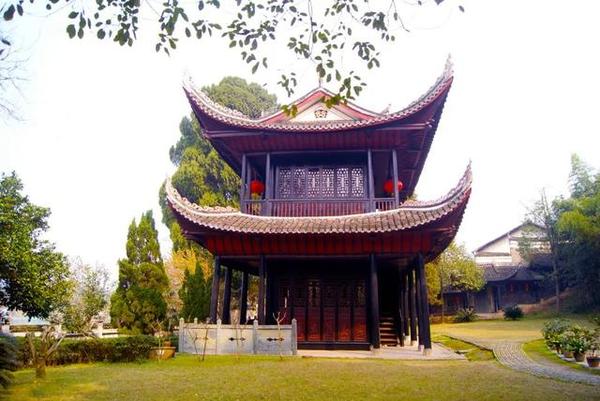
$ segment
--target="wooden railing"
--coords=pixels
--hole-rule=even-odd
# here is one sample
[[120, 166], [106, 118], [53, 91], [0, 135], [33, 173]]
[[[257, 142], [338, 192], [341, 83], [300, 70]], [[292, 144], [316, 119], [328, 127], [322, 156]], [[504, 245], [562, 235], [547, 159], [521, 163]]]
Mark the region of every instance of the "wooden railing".
[[246, 200], [242, 202], [242, 212], [248, 214], [254, 215], [300, 217], [327, 216], [334, 216], [358, 214], [371, 212], [391, 210], [397, 207], [396, 203], [394, 198], [377, 198], [372, 200], [368, 199], [296, 199]]

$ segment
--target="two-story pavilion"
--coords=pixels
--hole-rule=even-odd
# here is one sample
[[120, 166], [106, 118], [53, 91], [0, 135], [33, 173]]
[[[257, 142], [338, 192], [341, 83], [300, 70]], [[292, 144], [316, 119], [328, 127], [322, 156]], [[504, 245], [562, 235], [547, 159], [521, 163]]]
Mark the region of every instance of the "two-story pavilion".
[[[232, 268], [244, 272], [240, 301], [240, 317], [246, 318], [248, 273], [259, 277], [258, 319], [260, 324], [272, 323], [276, 314], [297, 320], [299, 348], [340, 348], [355, 349], [403, 344], [406, 336], [424, 346], [426, 352], [431, 348], [424, 264], [443, 251], [456, 234], [471, 191], [471, 175], [469, 167], [457, 186], [441, 199], [431, 202], [410, 200], [430, 148], [453, 78], [450, 63], [443, 74], [423, 96], [403, 110], [393, 113], [375, 113], [350, 103], [327, 108], [321, 100], [333, 94], [319, 87], [294, 103], [298, 111], [294, 117], [279, 112], [255, 120], [216, 104], [189, 82], [184, 89], [205, 136], [224, 159], [241, 177], [241, 209], [200, 207], [187, 201], [167, 182], [167, 199], [186, 236], [202, 245], [215, 256], [210, 314], [216, 322], [219, 300], [222, 306], [221, 320], [230, 322]], [[223, 298], [219, 297], [220, 279], [224, 276]]]

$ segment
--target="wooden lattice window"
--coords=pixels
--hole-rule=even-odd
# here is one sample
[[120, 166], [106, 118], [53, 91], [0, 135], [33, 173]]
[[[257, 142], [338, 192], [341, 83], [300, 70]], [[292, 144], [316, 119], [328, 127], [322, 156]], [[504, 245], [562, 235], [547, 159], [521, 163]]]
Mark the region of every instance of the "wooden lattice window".
[[293, 169], [293, 194], [294, 198], [302, 198], [306, 197], [306, 169]]
[[291, 182], [292, 174], [292, 170], [289, 168], [283, 168], [279, 170], [278, 185], [278, 198], [291, 198], [292, 193], [291, 189], [292, 187]]
[[348, 197], [349, 193], [349, 169], [346, 167], [336, 168], [336, 185], [337, 197], [340, 198]]
[[320, 179], [320, 172], [318, 168], [308, 168], [307, 197], [310, 198], [319, 198], [321, 190]]
[[363, 168], [359, 167], [353, 167], [351, 170], [351, 197], [365, 197], [364, 182], [364, 172]]
[[278, 169], [276, 186], [277, 190], [277, 197], [281, 199], [297, 199], [312, 198], [316, 199], [329, 198], [363, 198], [366, 196], [365, 181], [365, 167], [343, 167], [287, 167]]
[[334, 183], [334, 168], [323, 168], [321, 171], [321, 183], [322, 191], [321, 195], [325, 198], [330, 198], [335, 196]]

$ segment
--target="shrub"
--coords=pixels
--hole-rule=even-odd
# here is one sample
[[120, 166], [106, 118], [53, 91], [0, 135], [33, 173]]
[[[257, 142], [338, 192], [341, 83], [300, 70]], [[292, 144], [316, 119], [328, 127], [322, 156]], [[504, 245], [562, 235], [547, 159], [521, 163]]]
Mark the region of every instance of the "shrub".
[[478, 315], [475, 312], [473, 308], [462, 308], [458, 309], [456, 314], [454, 317], [454, 322], [459, 323], [468, 322], [472, 322], [478, 319]]
[[523, 318], [524, 314], [522, 310], [518, 305], [513, 305], [515, 306], [506, 307], [504, 311], [504, 318], [508, 320], [517, 320]]
[[547, 345], [552, 348], [558, 351], [561, 345], [561, 335], [566, 331], [571, 328], [572, 324], [568, 320], [560, 318], [556, 318], [549, 321], [545, 322], [541, 331]]
[[[95, 339], [67, 339], [62, 342], [51, 359], [49, 364], [56, 365], [60, 365], [76, 363], [103, 362], [129, 362], [147, 359], [151, 348], [157, 346], [157, 338], [150, 336], [139, 335], [137, 336], [132, 336], [113, 338]], [[31, 356], [28, 348], [24, 342], [21, 346], [19, 358], [23, 364], [27, 366], [31, 364]]]
[[11, 372], [16, 370], [18, 366], [18, 361], [17, 356], [18, 350], [16, 342], [12, 337], [0, 334], [0, 385], [6, 389], [12, 382], [13, 377]]
[[590, 349], [594, 340], [594, 335], [593, 331], [587, 328], [578, 326], [572, 326], [559, 336], [561, 349], [564, 351], [569, 351], [577, 353], [584, 353]]

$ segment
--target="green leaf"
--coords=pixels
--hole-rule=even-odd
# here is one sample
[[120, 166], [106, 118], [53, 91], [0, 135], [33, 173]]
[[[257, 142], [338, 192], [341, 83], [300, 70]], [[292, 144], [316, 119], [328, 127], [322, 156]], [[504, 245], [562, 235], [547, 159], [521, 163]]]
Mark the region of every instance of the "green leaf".
[[8, 21], [12, 20], [15, 12], [15, 8], [14, 5], [12, 5], [4, 12], [3, 16], [4, 20]]
[[79, 13], [74, 11], [70, 13], [69, 12], [68, 18], [71, 19], [75, 19], [79, 14]]
[[251, 71], [252, 73], [252, 74], [256, 73], [256, 72], [258, 68], [260, 63], [257, 62], [253, 67]]
[[71, 39], [75, 37], [76, 33], [76, 30], [74, 24], [71, 24], [67, 26], [66, 30], [68, 34]]
[[101, 29], [99, 31], [98, 29], [97, 35], [98, 39], [104, 39], [105, 35], [105, 31]]

